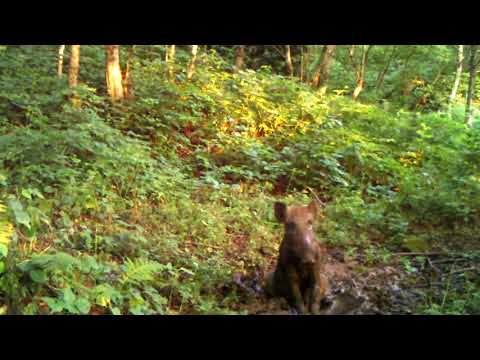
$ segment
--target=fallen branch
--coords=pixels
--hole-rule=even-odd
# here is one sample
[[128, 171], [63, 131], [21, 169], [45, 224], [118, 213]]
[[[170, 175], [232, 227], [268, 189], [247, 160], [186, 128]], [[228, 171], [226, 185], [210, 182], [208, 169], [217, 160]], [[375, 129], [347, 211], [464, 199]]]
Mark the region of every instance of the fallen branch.
[[466, 268], [454, 271], [455, 272], [451, 272], [452, 276], [454, 274], [463, 273], [469, 271], [477, 270], [477, 267], [469, 267], [471, 268]]
[[399, 253], [395, 253], [391, 255], [394, 256], [448, 256], [449, 254], [438, 252], [425, 253], [417, 252], [401, 252]]
[[468, 261], [471, 259], [465, 258], [453, 258], [449, 259], [439, 260], [432, 261], [432, 263], [437, 264], [448, 263], [453, 262]]
[[441, 282], [427, 282], [429, 283], [422, 284], [418, 284], [412, 287], [415, 288], [427, 288], [437, 286], [444, 286], [445, 284]]
[[430, 266], [437, 274], [442, 273], [441, 270], [436, 267], [432, 262], [428, 256], [427, 259], [427, 260]]
[[212, 245], [206, 244], [195, 242], [189, 241], [191, 242], [185, 243], [187, 244], [202, 247], [206, 247], [211, 248], [218, 249], [222, 250], [225, 249], [224, 247]]

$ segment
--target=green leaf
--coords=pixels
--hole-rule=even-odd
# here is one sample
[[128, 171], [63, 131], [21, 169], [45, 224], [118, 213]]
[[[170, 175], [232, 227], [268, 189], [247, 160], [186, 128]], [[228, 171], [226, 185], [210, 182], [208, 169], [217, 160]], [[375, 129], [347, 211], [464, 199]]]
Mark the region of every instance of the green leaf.
[[63, 302], [56, 300], [58, 299], [47, 297], [42, 297], [42, 300], [48, 305], [52, 312], [53, 313], [59, 313], [63, 311], [64, 310], [64, 306]]
[[0, 258], [5, 257], [6, 257], [8, 253], [8, 249], [7, 245], [3, 244], [0, 244]]
[[26, 198], [31, 200], [32, 198], [32, 190], [30, 189], [24, 189], [21, 191], [21, 195]]
[[91, 305], [87, 298], [77, 298], [75, 301], [75, 305], [81, 314], [88, 314], [90, 311]]
[[111, 311], [113, 315], [121, 315], [121, 312], [119, 308], [115, 307], [110, 309], [112, 310]]
[[46, 283], [48, 281], [48, 277], [46, 273], [45, 272], [41, 270], [36, 269], [31, 271], [30, 271], [29, 275], [32, 280], [37, 283], [42, 284]]
[[5, 271], [5, 263], [1, 261], [0, 262], [0, 274], [4, 273]]
[[55, 265], [56, 266], [61, 269], [66, 270], [69, 266], [74, 265], [76, 265], [80, 263], [80, 261], [67, 253], [60, 252], [52, 256], [52, 260]]
[[144, 313], [141, 308], [141, 306], [136, 306], [130, 309], [130, 313], [134, 315], [144, 315]]
[[28, 261], [18, 264], [18, 268], [23, 272], [25, 273], [29, 272], [33, 268], [30, 261]]
[[63, 289], [62, 294], [63, 292], [63, 299], [66, 305], [71, 305], [74, 303], [75, 299], [75, 295], [72, 291], [70, 287]]
[[69, 303], [64, 305], [66, 311], [67, 310], [69, 313], [74, 314], [78, 314], [78, 311], [74, 303]]
[[14, 199], [10, 200], [9, 200], [8, 204], [14, 213], [15, 220], [17, 224], [19, 224], [23, 225], [29, 229], [30, 231], [30, 226], [31, 220], [29, 215], [23, 210], [23, 206], [22, 205], [18, 200]]
[[54, 193], [55, 191], [55, 189], [54, 188], [50, 186], [46, 186], [44, 189], [44, 192], [49, 193]]
[[72, 222], [68, 214], [67, 213], [63, 213], [62, 219], [64, 227], [68, 228], [69, 227], [72, 225]]
[[37, 189], [35, 188], [30, 192], [34, 195], [42, 199], [44, 199], [44, 198], [43, 194]]

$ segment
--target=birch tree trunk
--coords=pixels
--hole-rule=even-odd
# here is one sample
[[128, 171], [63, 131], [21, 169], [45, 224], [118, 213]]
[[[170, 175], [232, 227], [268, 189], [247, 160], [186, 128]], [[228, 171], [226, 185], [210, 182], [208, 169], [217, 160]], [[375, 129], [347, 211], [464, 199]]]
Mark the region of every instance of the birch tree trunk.
[[290, 45], [286, 45], [286, 61], [289, 74], [289, 76], [293, 77], [294, 73], [294, 69], [291, 56], [291, 50]]
[[467, 96], [466, 111], [466, 122], [467, 126], [471, 127], [473, 123], [472, 104], [475, 93], [476, 71], [476, 57], [477, 49], [478, 45], [470, 45], [469, 73], [469, 80]]
[[463, 66], [464, 56], [463, 52], [464, 48], [462, 44], [458, 46], [457, 61], [457, 66], [454, 84], [450, 95], [449, 98], [449, 104], [453, 103], [456, 97], [457, 92], [460, 84], [461, 78], [463, 71]]
[[174, 76], [174, 67], [175, 57], [176, 45], [170, 45], [167, 50], [166, 56], [167, 68], [167, 76], [169, 80], [169, 81], [173, 82], [175, 81]]
[[63, 67], [64, 53], [65, 45], [60, 45], [59, 47], [58, 54], [57, 73], [58, 78], [61, 78], [63, 74]]
[[197, 53], [198, 49], [198, 45], [192, 45], [191, 50], [191, 58], [190, 62], [188, 66], [187, 73], [187, 79], [190, 81], [192, 78], [194, 73], [196, 61]]

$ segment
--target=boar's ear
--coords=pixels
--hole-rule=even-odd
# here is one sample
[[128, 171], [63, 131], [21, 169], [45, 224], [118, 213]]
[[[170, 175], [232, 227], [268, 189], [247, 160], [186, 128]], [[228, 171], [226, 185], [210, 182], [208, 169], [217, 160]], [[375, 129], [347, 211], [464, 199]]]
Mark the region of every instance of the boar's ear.
[[276, 219], [280, 222], [282, 222], [282, 223], [286, 221], [287, 213], [287, 207], [284, 203], [278, 202], [277, 201], [274, 205], [274, 210]]
[[308, 206], [308, 207], [309, 212], [314, 216], [312, 217], [316, 218], [319, 212], [319, 206], [315, 200], [312, 200]]

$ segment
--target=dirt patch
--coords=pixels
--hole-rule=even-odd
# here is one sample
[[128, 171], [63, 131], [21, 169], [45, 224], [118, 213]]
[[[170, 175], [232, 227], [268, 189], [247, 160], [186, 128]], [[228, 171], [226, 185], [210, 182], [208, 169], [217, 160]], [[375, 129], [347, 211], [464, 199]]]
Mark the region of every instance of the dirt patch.
[[[421, 298], [420, 292], [410, 289], [409, 276], [401, 268], [388, 265], [365, 266], [360, 259], [348, 259], [340, 249], [329, 249], [327, 263], [325, 269], [325, 274], [329, 281], [326, 298], [322, 304], [321, 313], [325, 315], [370, 314], [411, 314]], [[234, 281], [238, 290], [248, 296], [241, 309], [246, 310], [248, 314], [265, 315], [292, 315], [297, 313], [290, 308], [284, 299], [267, 299], [263, 291], [265, 275], [269, 272], [274, 270], [273, 266], [265, 272], [256, 271], [243, 276], [237, 274]]]

